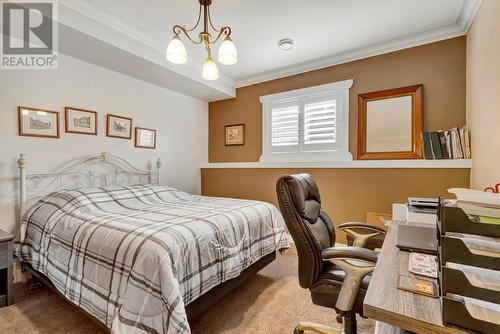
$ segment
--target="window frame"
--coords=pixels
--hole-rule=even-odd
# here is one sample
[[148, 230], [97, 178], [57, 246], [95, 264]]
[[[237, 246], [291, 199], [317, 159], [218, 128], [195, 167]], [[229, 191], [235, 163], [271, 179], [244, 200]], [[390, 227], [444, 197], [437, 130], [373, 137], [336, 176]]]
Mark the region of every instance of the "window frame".
[[[352, 161], [353, 157], [349, 150], [349, 90], [353, 84], [353, 79], [342, 81], [268, 95], [259, 97], [262, 105], [262, 154], [260, 158], [260, 162], [316, 162], [339, 161]], [[322, 96], [330, 93], [335, 95], [336, 105], [336, 141], [334, 149], [316, 150], [311, 151], [303, 150], [303, 147], [308, 145], [303, 143], [304, 121], [304, 101]], [[287, 149], [280, 152], [272, 147], [272, 108], [273, 104], [280, 104], [295, 100], [299, 100], [299, 143], [298, 147], [299, 151]]]

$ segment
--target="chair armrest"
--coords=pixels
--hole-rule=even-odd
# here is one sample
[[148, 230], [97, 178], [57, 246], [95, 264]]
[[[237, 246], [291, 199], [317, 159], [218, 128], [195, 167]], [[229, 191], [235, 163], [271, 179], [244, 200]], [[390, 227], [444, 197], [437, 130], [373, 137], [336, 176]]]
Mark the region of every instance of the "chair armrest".
[[[338, 229], [343, 231], [350, 235], [354, 240], [353, 246], [361, 247], [365, 247], [367, 240], [375, 236], [386, 233], [385, 230], [377, 226], [369, 224], [358, 222], [347, 222], [339, 225]], [[358, 233], [361, 229], [362, 233]], [[357, 231], [353, 230], [356, 229]]]
[[332, 247], [324, 249], [322, 253], [323, 260], [337, 259], [352, 260], [360, 260], [373, 263], [376, 263], [378, 258], [378, 254], [371, 250], [359, 247], [342, 246], [344, 247]]
[[322, 253], [323, 259], [331, 262], [345, 272], [345, 276], [336, 302], [336, 308], [341, 311], [348, 312], [352, 311], [355, 302], [359, 292], [362, 283], [365, 276], [373, 272], [378, 255], [373, 251], [359, 247], [332, 247], [324, 249]]

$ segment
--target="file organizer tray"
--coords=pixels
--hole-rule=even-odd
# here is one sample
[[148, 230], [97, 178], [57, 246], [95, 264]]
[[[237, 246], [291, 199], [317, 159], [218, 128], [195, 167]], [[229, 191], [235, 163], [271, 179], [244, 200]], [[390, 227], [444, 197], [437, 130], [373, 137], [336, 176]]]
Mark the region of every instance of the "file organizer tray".
[[454, 232], [487, 236], [494, 237], [500, 237], [500, 225], [474, 222], [468, 216], [461, 208], [447, 205], [440, 205], [438, 215], [438, 228], [441, 234], [443, 235], [448, 232]]
[[451, 262], [495, 270], [500, 270], [500, 257], [489, 256], [473, 253], [467, 246], [462, 239], [448, 236], [441, 236], [440, 259], [440, 265], [445, 266], [447, 262]]
[[500, 333], [500, 325], [484, 320], [473, 317], [469, 312], [464, 301], [459, 298], [445, 296], [447, 297], [442, 297], [442, 305], [443, 323], [445, 326], [452, 325], [461, 327], [476, 332], [489, 334], [496, 333]]
[[[500, 304], [500, 291], [489, 289], [484, 286], [478, 286], [474, 285], [462, 270], [443, 266], [442, 268], [441, 281], [440, 288], [441, 286], [441, 295], [445, 297], [449, 293], [459, 295], [466, 296], [498, 304]], [[493, 274], [497, 274], [500, 280], [500, 273], [493, 272]]]

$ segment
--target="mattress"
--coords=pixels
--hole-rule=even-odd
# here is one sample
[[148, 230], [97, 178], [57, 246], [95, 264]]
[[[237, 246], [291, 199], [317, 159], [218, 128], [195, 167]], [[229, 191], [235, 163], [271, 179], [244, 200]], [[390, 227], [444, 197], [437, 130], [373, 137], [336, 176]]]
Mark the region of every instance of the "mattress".
[[219, 284], [237, 276], [245, 269], [269, 253], [289, 247], [282, 216], [272, 204], [256, 201], [208, 197], [189, 194], [170, 187], [152, 186], [116, 186], [104, 188], [85, 188], [55, 192], [43, 198], [25, 212], [15, 250], [17, 256], [50, 279], [57, 289], [68, 299], [94, 316], [112, 329], [112, 333], [191, 333], [184, 307]]

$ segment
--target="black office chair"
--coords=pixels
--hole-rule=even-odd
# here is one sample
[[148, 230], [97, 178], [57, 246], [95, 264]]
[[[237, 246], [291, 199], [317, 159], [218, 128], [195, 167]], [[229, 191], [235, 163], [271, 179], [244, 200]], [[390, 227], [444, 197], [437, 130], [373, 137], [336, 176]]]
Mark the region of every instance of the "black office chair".
[[[362, 223], [348, 223], [342, 224], [338, 227], [350, 235], [353, 241], [353, 246], [334, 247], [335, 243], [335, 231], [331, 220], [326, 212], [322, 210], [319, 188], [310, 174], [299, 174], [281, 177], [277, 184], [277, 194], [280, 208], [289, 231], [294, 241], [298, 255], [298, 273], [300, 286], [310, 290], [313, 304], [335, 309], [338, 323], [344, 323], [345, 334], [355, 334], [357, 330], [356, 314], [363, 315], [363, 301], [369, 282], [369, 276], [374, 269], [377, 258], [377, 253], [364, 247], [371, 238], [371, 247], [381, 247], [385, 231], [378, 227]], [[336, 334], [341, 332], [332, 328], [314, 323], [300, 322], [295, 329], [294, 334], [302, 334], [305, 330], [323, 334]]]

